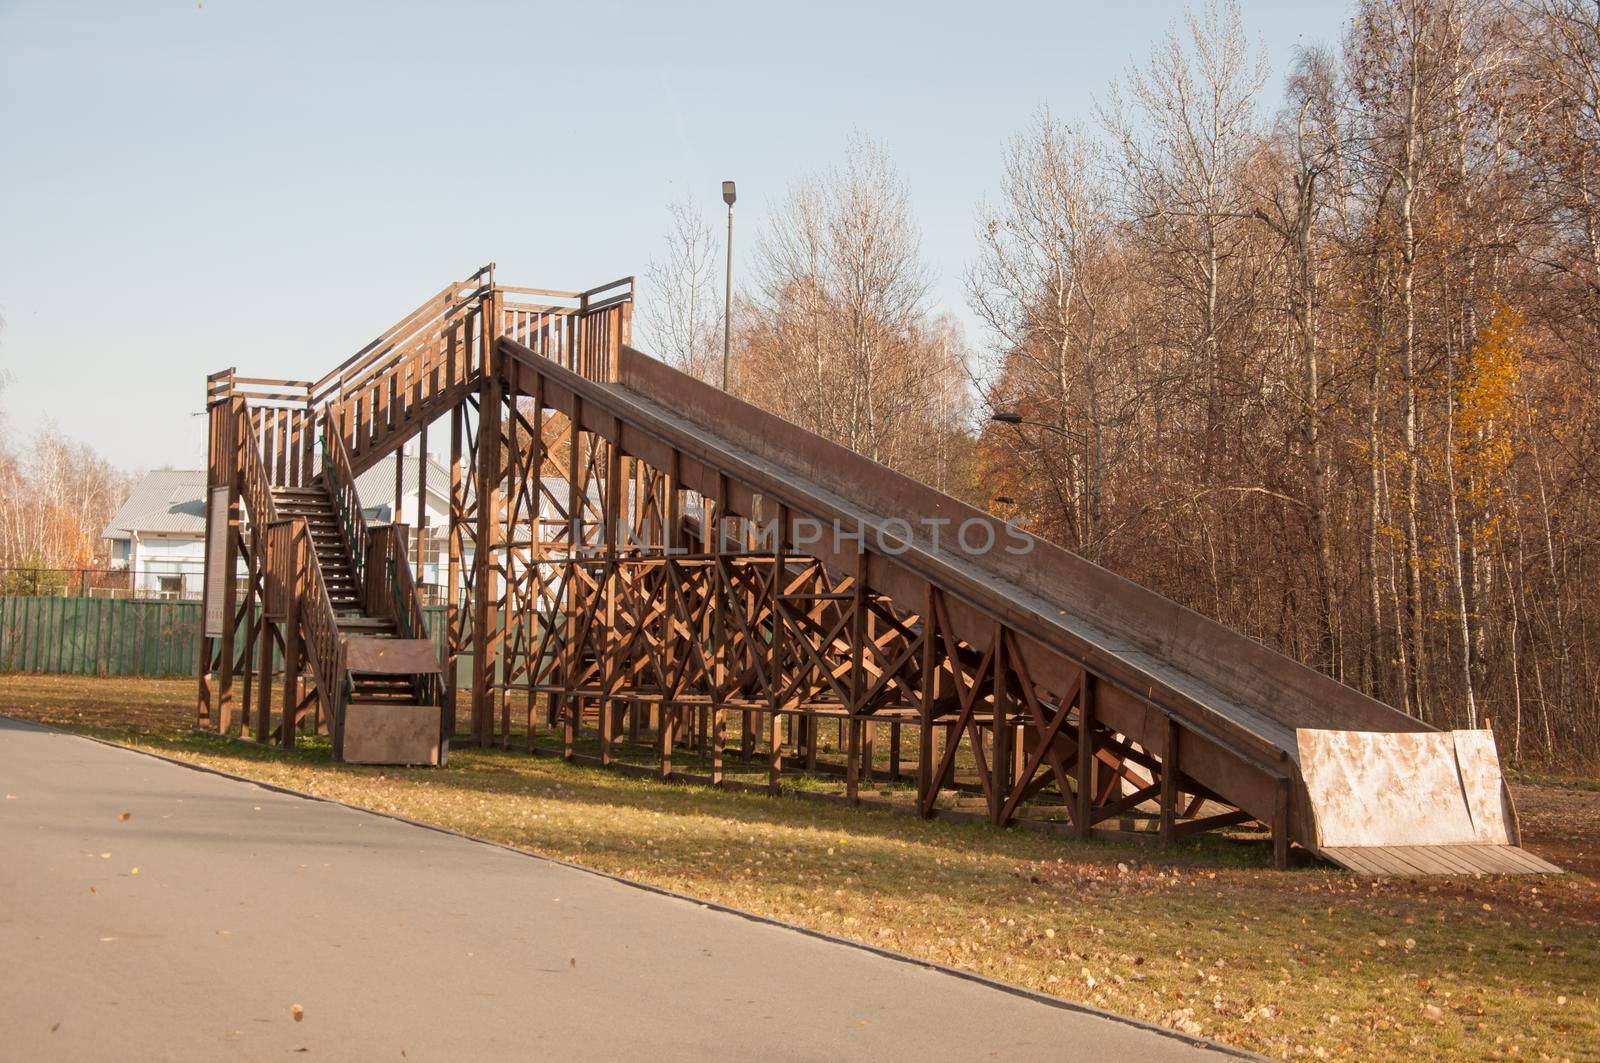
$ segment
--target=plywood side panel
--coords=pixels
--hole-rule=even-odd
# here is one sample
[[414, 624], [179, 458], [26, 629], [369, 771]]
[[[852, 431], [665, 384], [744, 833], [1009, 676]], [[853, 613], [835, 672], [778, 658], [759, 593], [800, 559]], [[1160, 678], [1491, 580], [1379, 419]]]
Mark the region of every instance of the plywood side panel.
[[440, 710], [435, 706], [352, 702], [345, 709], [343, 759], [346, 763], [402, 765], [434, 765], [438, 763]]
[[1442, 732], [1395, 733], [1299, 729], [1297, 733], [1301, 770], [1313, 809], [1318, 847], [1407, 846], [1474, 843], [1477, 837], [1460, 781], [1454, 735]]

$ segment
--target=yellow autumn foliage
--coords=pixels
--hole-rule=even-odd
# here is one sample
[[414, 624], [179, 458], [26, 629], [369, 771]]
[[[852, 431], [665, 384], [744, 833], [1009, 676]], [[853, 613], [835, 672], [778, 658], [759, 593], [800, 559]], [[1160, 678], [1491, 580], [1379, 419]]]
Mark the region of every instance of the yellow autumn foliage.
[[1485, 537], [1492, 537], [1498, 517], [1499, 501], [1504, 490], [1505, 474], [1515, 455], [1514, 410], [1525, 350], [1524, 313], [1497, 296], [1489, 322], [1481, 331], [1457, 389], [1457, 418], [1454, 459], [1461, 476], [1462, 499], [1485, 518], [1481, 525]]

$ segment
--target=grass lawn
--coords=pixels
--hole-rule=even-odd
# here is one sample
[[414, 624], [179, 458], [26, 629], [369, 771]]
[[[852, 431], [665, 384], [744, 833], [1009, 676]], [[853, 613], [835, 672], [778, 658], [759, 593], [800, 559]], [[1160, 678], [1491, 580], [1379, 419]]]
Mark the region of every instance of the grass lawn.
[[1075, 841], [1023, 831], [921, 820], [903, 813], [641, 780], [517, 752], [455, 749], [446, 770], [335, 767], [322, 743], [286, 755], [191, 731], [193, 682], [0, 676], [0, 711], [368, 808], [401, 814], [783, 920], [972, 971], [1279, 1057], [1600, 1059], [1600, 792], [1544, 783], [1516, 788], [1530, 849], [1577, 871], [1557, 878], [1365, 880], [1325, 866], [1272, 872], [1264, 846], [1207, 838], [1173, 850]]

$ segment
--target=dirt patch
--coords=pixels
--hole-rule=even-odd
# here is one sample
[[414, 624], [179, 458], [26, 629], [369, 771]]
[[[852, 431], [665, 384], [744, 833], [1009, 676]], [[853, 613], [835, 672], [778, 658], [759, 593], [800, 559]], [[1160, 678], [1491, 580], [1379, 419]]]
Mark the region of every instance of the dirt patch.
[[1512, 784], [1512, 790], [1521, 822], [1525, 848], [1569, 871], [1586, 876], [1592, 880], [1600, 880], [1600, 791], [1544, 785]]

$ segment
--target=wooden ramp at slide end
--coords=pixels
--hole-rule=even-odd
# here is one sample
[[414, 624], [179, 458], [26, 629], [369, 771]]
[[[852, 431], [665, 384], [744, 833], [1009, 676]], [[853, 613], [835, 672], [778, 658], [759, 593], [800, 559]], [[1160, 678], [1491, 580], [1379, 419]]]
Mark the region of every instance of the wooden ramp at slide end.
[[1561, 869], [1521, 849], [1517, 816], [1501, 771], [1492, 733], [1488, 729], [1394, 733], [1298, 728], [1299, 765], [1313, 814], [1317, 849], [1325, 858], [1360, 874], [1394, 876], [1559, 873]]

